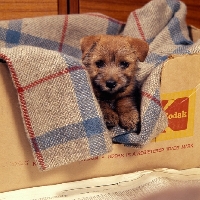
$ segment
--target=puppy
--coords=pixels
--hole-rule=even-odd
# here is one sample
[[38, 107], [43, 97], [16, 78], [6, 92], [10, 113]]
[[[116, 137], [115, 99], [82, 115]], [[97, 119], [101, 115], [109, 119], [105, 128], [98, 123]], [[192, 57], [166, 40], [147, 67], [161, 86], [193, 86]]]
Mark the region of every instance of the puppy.
[[137, 87], [135, 78], [135, 74], [137, 61], [144, 61], [146, 56], [148, 52], [148, 44], [142, 40], [125, 36], [99, 35], [95, 35], [93, 36], [88, 36], [81, 39], [82, 60], [83, 64], [86, 68], [90, 76], [94, 91], [94, 92], [99, 103], [104, 116], [104, 119], [108, 128], [114, 127], [119, 124], [123, 128], [129, 130], [137, 128], [137, 125], [140, 120], [139, 110], [136, 103], [138, 98], [139, 98], [139, 94], [136, 89]]

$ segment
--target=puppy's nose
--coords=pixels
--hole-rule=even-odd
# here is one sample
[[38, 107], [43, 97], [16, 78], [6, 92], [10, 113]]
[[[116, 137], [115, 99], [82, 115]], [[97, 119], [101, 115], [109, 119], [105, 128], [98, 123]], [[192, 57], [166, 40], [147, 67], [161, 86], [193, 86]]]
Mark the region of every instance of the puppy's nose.
[[106, 80], [106, 87], [110, 88], [111, 89], [115, 88], [117, 84], [116, 81], [112, 80], [108, 80], [107, 82]]

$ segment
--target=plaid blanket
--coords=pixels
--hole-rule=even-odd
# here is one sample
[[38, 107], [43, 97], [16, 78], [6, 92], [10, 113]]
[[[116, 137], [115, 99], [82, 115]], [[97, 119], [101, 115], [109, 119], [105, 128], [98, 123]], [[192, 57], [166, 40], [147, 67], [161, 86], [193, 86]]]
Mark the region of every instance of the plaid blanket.
[[[53, 16], [5, 21], [0, 21], [0, 58], [6, 62], [18, 94], [18, 97], [25, 129], [37, 164], [40, 170], [48, 170], [66, 164], [104, 154], [112, 150], [112, 142], [138, 147], [143, 146], [167, 127], [167, 118], [162, 108], [160, 101], [160, 75], [162, 67], [162, 63], [172, 54], [187, 54], [199, 52], [200, 50], [198, 42], [194, 44], [190, 39], [185, 19], [186, 11], [186, 7], [181, 1], [167, 0], [153, 0], [140, 9], [131, 12], [126, 23], [123, 23], [104, 15], [97, 13], [82, 14], [76, 15]], [[137, 80], [142, 84], [141, 117], [141, 130], [139, 134], [135, 132], [128, 132], [118, 127], [110, 131], [106, 129], [101, 111], [92, 90], [89, 78], [80, 61], [81, 55], [79, 42], [82, 37], [94, 34], [110, 34], [114, 35], [118, 34], [127, 35], [145, 40], [149, 43], [150, 47], [149, 53], [144, 63], [138, 63]]]

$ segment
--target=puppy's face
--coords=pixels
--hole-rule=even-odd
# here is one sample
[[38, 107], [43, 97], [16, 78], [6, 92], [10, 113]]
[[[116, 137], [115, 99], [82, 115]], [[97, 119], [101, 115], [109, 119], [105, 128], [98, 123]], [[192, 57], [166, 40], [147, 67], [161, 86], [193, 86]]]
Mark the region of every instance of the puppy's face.
[[90, 36], [86, 37], [81, 40], [82, 58], [83, 63], [86, 67], [87, 70], [94, 85], [102, 91], [107, 92], [112, 94], [117, 92], [121, 92], [125, 90], [130, 84], [134, 84], [136, 64], [137, 60], [144, 61], [148, 51], [148, 44], [141, 40], [123, 36], [99, 35], [95, 36]]

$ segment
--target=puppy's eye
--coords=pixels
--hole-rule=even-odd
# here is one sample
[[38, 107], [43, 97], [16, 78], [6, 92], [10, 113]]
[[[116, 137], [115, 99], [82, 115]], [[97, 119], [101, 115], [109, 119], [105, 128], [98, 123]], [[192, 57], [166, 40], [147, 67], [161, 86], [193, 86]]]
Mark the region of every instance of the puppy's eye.
[[96, 66], [99, 68], [101, 68], [105, 66], [105, 62], [103, 60], [99, 60], [95, 62]]
[[124, 69], [129, 67], [129, 63], [125, 61], [121, 61], [119, 64], [120, 67]]

